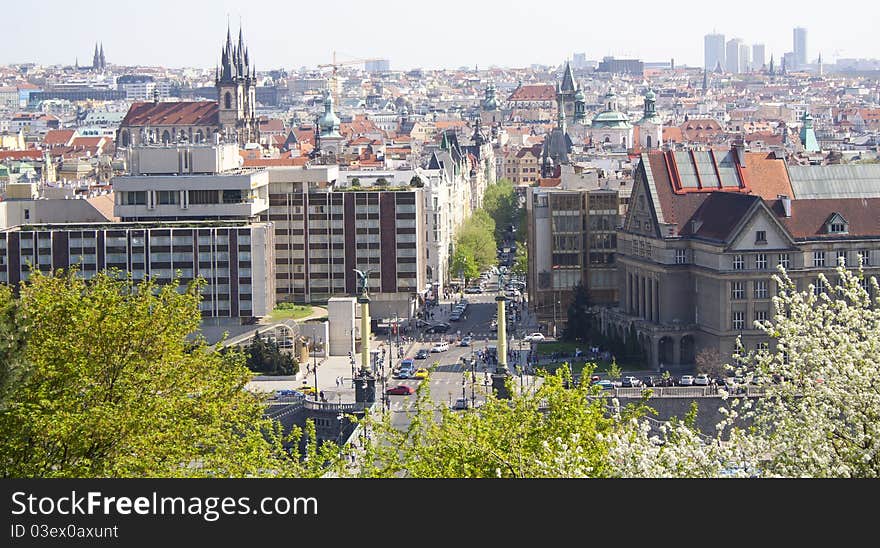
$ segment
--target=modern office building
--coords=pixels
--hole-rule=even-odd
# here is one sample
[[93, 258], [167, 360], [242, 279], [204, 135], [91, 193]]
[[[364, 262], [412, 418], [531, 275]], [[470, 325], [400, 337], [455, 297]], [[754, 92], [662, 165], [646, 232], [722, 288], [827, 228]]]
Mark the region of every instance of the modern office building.
[[804, 70], [806, 67], [808, 62], [807, 47], [807, 29], [802, 27], [795, 27], [793, 30], [793, 50], [795, 66], [789, 68], [799, 70]]
[[644, 65], [643, 61], [636, 59], [616, 59], [613, 57], [604, 57], [597, 67], [595, 72], [602, 72], [614, 74], [626, 74], [636, 76], [642, 76], [644, 73]]
[[726, 42], [726, 54], [725, 56], [726, 64], [725, 68], [727, 72], [734, 73], [740, 73], [742, 65], [742, 48], [744, 45], [742, 40], [738, 38], [734, 38]]
[[726, 57], [725, 52], [725, 38], [724, 34], [712, 33], [704, 36], [704, 68], [709, 71], [714, 71], [719, 65], [723, 70], [726, 65], [725, 61]]
[[765, 63], [765, 44], [754, 44], [752, 47], [752, 58], [751, 65], [753, 71], [760, 71], [764, 67]]

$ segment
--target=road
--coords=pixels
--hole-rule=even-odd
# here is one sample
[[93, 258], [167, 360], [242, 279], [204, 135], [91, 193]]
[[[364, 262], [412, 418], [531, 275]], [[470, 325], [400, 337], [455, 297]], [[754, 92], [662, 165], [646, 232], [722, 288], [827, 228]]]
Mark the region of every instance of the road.
[[[473, 371], [462, 363], [461, 357], [475, 355], [477, 351], [497, 343], [496, 334], [489, 328], [496, 309], [495, 293], [465, 295], [470, 304], [463, 319], [457, 322], [448, 322], [453, 326], [447, 334], [425, 335], [425, 340], [415, 345], [411, 353], [405, 357], [413, 358], [416, 351], [420, 348], [430, 349], [434, 342], [441, 339], [450, 340], [465, 336], [470, 332], [474, 332], [474, 343], [469, 347], [461, 347], [453, 343], [447, 352], [431, 353], [426, 360], [415, 360], [416, 367], [424, 367], [432, 369], [428, 380], [432, 399], [436, 404], [450, 406], [457, 398], [464, 397], [479, 404], [484, 401], [487, 390], [491, 388], [490, 374], [495, 365], [487, 367], [480, 362]], [[397, 428], [405, 429], [409, 422], [409, 412], [413, 407], [416, 396], [389, 395], [391, 422]], [[392, 387], [401, 384], [416, 387], [424, 380], [406, 379], [389, 379], [387, 386]], [[450, 305], [442, 304], [437, 307], [444, 310], [434, 316], [436, 321], [447, 321]], [[512, 362], [509, 366], [511, 374], [515, 374]], [[465, 379], [465, 371], [470, 372]], [[520, 329], [514, 329], [518, 335]]]

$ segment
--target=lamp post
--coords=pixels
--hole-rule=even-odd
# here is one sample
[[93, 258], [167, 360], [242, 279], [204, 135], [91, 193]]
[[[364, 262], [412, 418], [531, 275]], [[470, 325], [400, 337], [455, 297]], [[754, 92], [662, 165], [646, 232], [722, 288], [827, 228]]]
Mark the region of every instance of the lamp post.
[[315, 396], [315, 400], [318, 401], [319, 397], [319, 393], [317, 379], [317, 347], [320, 339], [314, 339], [313, 342], [313, 370], [314, 378]]
[[475, 363], [473, 359], [471, 361], [471, 392], [472, 408], [476, 407], [475, 406], [475, 385], [476, 381], [475, 368]]

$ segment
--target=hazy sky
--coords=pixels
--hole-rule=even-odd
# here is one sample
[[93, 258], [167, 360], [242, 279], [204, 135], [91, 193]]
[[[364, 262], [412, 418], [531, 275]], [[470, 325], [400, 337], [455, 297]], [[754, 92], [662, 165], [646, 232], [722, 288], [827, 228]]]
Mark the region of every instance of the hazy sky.
[[375, 57], [389, 58], [393, 69], [499, 65], [519, 68], [534, 63], [556, 65], [576, 52], [585, 52], [588, 59], [635, 56], [650, 62], [674, 58], [677, 64], [703, 65], [703, 35], [714, 30], [750, 44], [760, 42], [778, 59], [792, 48], [792, 27], [801, 26], [808, 28], [808, 56], [811, 61], [821, 51], [827, 63], [838, 57], [880, 57], [880, 9], [874, 1], [850, 0], [823, 3], [756, 0], [714, 1], [626, 1], [444, 0], [430, 2], [395, 0], [284, 1], [94, 0], [87, 2], [43, 0], [36, 3], [4, 1], [4, 46], [0, 52], [0, 63], [30, 62], [72, 64], [77, 56], [81, 64], [90, 64], [95, 41], [102, 41], [109, 64], [214, 67], [225, 36], [228, 15], [235, 33], [241, 19], [251, 58], [259, 69], [296, 68], [330, 62], [333, 49], [340, 59]]

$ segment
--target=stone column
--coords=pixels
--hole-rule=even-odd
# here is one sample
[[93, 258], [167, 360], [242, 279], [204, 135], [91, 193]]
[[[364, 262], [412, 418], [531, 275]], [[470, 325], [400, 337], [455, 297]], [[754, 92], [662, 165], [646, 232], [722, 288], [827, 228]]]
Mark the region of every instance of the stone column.
[[653, 314], [653, 280], [650, 278], [646, 278], [647, 291], [646, 292], [646, 319], [652, 322], [654, 321]]
[[495, 298], [497, 305], [497, 364], [494, 372], [492, 375], [492, 386], [498, 398], [503, 399], [509, 399], [510, 395], [508, 391], [506, 382], [509, 375], [507, 364], [506, 310], [506, 299], [503, 295], [499, 295]]
[[361, 313], [362, 317], [361, 322], [361, 366], [363, 371], [370, 371], [370, 332], [371, 322], [369, 312], [369, 307], [370, 299], [366, 296], [358, 297], [358, 302], [361, 306]]

